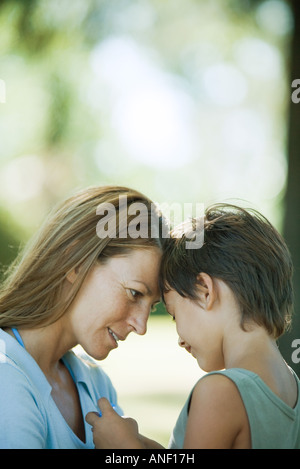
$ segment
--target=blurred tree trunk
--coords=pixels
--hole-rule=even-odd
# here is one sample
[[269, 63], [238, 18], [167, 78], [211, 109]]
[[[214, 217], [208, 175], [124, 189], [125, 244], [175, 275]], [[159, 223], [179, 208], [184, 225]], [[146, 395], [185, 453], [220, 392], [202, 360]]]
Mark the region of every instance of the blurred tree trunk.
[[[291, 331], [283, 336], [279, 341], [279, 347], [285, 359], [288, 363], [296, 372], [300, 376], [300, 104], [294, 104], [291, 99], [290, 103], [288, 137], [288, 172], [287, 189], [285, 197], [285, 208], [284, 229], [283, 233], [292, 255], [295, 270], [294, 277], [295, 301], [295, 309], [292, 327]], [[294, 15], [294, 22], [295, 28], [292, 43], [290, 77], [290, 84], [295, 79], [300, 79], [300, 0], [291, 0], [291, 5]], [[294, 339], [299, 339], [299, 345], [295, 348], [291, 347]], [[298, 348], [299, 352], [292, 356], [292, 355]]]

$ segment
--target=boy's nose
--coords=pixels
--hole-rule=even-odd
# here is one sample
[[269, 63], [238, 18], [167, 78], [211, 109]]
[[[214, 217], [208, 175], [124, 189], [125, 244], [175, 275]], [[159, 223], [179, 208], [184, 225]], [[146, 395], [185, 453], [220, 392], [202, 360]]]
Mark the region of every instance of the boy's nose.
[[191, 346], [187, 343], [179, 336], [178, 341], [179, 346], [185, 348], [190, 354], [191, 352]]
[[186, 345], [185, 341], [179, 336], [178, 339], [178, 345], [181, 347], [185, 347]]

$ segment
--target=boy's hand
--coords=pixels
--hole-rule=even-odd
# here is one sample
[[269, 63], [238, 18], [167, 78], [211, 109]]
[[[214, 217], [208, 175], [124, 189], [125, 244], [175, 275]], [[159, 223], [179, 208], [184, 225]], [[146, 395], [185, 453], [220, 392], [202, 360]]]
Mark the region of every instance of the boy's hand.
[[86, 415], [85, 419], [92, 427], [94, 444], [97, 449], [144, 449], [145, 447], [140, 440], [138, 430], [138, 424], [134, 419], [126, 417], [121, 417], [115, 412], [106, 398], [101, 398], [98, 402], [99, 410], [100, 408], [102, 414], [101, 418], [96, 412], [91, 412]]

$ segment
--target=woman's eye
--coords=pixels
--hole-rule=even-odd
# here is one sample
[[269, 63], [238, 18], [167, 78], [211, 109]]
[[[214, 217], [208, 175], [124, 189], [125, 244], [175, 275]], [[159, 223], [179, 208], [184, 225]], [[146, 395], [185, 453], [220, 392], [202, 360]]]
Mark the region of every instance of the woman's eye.
[[138, 291], [133, 289], [129, 289], [130, 292], [133, 298], [136, 299], [140, 296], [142, 296], [142, 293]]

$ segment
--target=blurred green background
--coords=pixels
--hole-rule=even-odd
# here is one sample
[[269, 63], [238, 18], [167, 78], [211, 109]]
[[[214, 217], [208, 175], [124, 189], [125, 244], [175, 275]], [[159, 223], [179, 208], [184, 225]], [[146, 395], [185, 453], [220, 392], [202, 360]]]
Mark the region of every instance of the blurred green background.
[[[36, 229], [54, 204], [76, 190], [89, 185], [118, 184], [132, 186], [161, 204], [188, 203], [240, 202], [263, 212], [286, 237], [295, 262], [296, 311], [293, 329], [280, 343], [285, 358], [300, 375], [300, 365], [291, 360], [292, 340], [300, 337], [300, 324], [298, 310], [300, 285], [299, 212], [300, 159], [298, 153], [300, 133], [299, 105], [291, 103], [292, 79], [300, 78], [299, 1], [269, 0], [140, 0], [135, 2], [127, 0], [0, 0], [0, 261], [3, 270], [10, 262], [19, 248]], [[133, 337], [102, 364], [116, 383], [124, 410], [137, 418], [145, 430], [166, 443], [176, 417], [192, 385], [201, 374], [193, 360], [177, 347], [175, 329], [166, 316], [154, 314], [149, 323], [149, 333], [144, 337]]]

